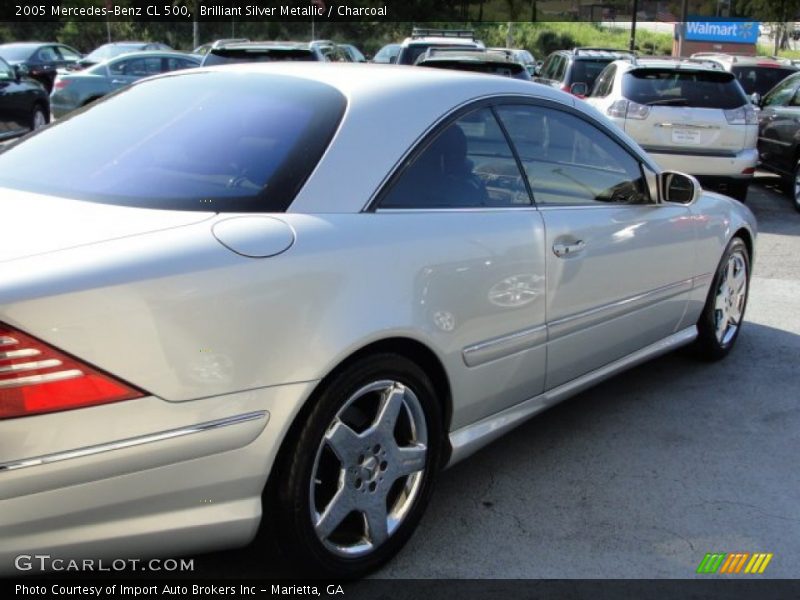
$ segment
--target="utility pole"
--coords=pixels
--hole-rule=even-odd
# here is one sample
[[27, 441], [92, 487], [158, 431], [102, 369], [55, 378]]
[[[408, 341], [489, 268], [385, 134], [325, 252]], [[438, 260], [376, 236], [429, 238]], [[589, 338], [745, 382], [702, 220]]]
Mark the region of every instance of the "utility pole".
[[200, 6], [200, 0], [195, 0], [194, 4], [193, 19], [193, 44], [192, 48], [196, 48], [200, 45], [199, 38], [199, 28], [198, 17]]
[[682, 0], [681, 6], [680, 23], [680, 28], [678, 32], [678, 55], [679, 57], [683, 56], [683, 46], [684, 40], [686, 33], [686, 23], [688, 19], [688, 0]]
[[637, 19], [638, 5], [638, 0], [633, 0], [633, 6], [632, 11], [633, 11], [631, 23], [631, 33], [630, 38], [629, 49], [631, 52], [635, 52], [635, 40]]

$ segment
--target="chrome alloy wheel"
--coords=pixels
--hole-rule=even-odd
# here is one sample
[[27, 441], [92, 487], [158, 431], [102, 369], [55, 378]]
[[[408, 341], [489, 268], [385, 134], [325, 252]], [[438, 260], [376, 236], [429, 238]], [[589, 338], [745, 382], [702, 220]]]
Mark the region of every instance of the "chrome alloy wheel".
[[736, 250], [729, 256], [724, 275], [721, 279], [716, 295], [714, 317], [715, 321], [715, 334], [718, 342], [724, 346], [732, 340], [740, 326], [747, 297], [747, 262], [741, 250]]
[[346, 401], [329, 426], [317, 451], [310, 483], [310, 510], [313, 527], [318, 538], [331, 552], [344, 557], [356, 557], [370, 553], [387, 540], [406, 518], [419, 494], [425, 472], [428, 449], [428, 435], [424, 410], [413, 390], [397, 381], [383, 380], [368, 384], [357, 391]]

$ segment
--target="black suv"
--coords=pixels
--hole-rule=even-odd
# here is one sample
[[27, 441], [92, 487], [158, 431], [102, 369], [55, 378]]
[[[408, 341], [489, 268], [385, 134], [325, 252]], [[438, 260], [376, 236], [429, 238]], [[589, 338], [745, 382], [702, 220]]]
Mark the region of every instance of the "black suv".
[[545, 84], [574, 94], [583, 98], [593, 87], [596, 78], [608, 64], [616, 60], [634, 57], [633, 53], [624, 50], [604, 48], [586, 47], [579, 47], [571, 50], [560, 50], [552, 53], [547, 57], [534, 78], [535, 82]]

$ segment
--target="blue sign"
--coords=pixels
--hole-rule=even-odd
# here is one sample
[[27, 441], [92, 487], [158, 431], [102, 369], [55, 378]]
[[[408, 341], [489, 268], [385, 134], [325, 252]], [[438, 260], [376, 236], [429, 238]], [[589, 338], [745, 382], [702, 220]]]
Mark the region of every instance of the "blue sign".
[[731, 22], [717, 21], [687, 21], [685, 25], [685, 40], [694, 41], [722, 42], [748, 44], [756, 44], [759, 36], [759, 23], [751, 21], [735, 21]]

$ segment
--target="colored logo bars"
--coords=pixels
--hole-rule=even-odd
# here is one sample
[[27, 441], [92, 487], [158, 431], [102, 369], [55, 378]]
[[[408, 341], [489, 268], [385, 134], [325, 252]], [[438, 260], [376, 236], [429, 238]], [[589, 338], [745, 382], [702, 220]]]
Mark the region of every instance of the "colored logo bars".
[[699, 574], [759, 574], [763, 573], [773, 557], [773, 553], [707, 553], [699, 565], [696, 572]]

